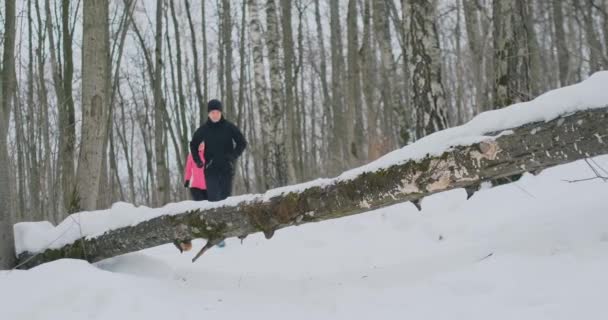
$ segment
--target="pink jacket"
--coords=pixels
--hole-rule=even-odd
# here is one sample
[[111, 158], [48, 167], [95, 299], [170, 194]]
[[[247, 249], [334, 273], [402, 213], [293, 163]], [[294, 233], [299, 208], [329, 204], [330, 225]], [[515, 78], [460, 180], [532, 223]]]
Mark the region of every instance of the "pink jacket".
[[[204, 168], [198, 168], [195, 163], [191, 154], [188, 155], [185, 168], [184, 177], [184, 182], [190, 181], [189, 186], [191, 188], [197, 188], [202, 190], [206, 190], [206, 182], [204, 172]], [[199, 149], [199, 156], [201, 160], [205, 163], [204, 156], [204, 151]]]

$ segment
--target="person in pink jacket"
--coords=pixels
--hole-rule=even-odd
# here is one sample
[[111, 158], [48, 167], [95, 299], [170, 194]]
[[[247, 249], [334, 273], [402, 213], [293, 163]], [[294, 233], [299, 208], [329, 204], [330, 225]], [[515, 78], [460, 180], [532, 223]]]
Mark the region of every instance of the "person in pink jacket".
[[[191, 196], [194, 201], [199, 201], [208, 200], [207, 193], [206, 181], [205, 179], [204, 168], [199, 168], [194, 161], [192, 154], [188, 154], [188, 155], [184, 172], [184, 186], [190, 189]], [[203, 142], [199, 147], [199, 156], [202, 161], [205, 162], [204, 157], [204, 148], [205, 144]]]
[[[204, 172], [204, 168], [199, 168], [194, 161], [192, 154], [188, 154], [184, 172], [184, 187], [189, 188], [193, 201], [199, 201], [208, 200], [206, 182]], [[179, 241], [181, 240], [175, 239], [174, 244], [180, 252], [192, 250], [192, 243], [190, 239]], [[204, 143], [201, 143], [198, 150], [200, 159], [205, 163], [204, 154]]]

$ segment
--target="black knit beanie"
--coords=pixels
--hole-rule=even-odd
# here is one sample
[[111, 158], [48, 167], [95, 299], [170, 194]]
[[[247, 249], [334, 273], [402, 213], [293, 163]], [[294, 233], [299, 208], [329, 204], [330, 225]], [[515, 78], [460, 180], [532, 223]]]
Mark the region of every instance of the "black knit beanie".
[[215, 99], [213, 99], [208, 102], [208, 112], [210, 112], [213, 110], [217, 110], [222, 111], [222, 104], [219, 100]]

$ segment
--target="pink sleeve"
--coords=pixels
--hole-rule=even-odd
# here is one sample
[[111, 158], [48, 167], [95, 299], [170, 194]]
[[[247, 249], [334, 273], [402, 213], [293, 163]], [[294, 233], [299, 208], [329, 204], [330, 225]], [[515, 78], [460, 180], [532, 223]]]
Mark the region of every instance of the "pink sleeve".
[[190, 180], [190, 174], [192, 167], [192, 162], [193, 160], [191, 154], [188, 154], [186, 162], [186, 164], [184, 172], [184, 182]]

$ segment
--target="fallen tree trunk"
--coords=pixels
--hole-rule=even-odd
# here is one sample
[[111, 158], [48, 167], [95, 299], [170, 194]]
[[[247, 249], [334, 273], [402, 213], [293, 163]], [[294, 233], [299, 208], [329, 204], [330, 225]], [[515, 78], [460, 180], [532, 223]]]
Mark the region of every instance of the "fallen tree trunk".
[[[269, 238], [280, 228], [352, 215], [405, 201], [411, 201], [419, 207], [420, 199], [431, 194], [457, 188], [465, 188], [470, 196], [485, 181], [508, 182], [526, 172], [538, 172], [546, 168], [585, 158], [608, 153], [608, 107], [578, 112], [547, 122], [531, 123], [515, 128], [511, 132], [477, 143], [465, 146], [455, 146], [437, 156], [429, 156], [419, 160], [411, 160], [379, 170], [362, 174], [353, 179], [335, 182], [328, 185], [311, 187], [299, 192], [286, 193], [264, 201], [262, 197], [233, 206], [220, 207], [203, 211], [196, 210], [174, 215], [161, 216], [135, 225], [110, 231], [91, 239], [82, 238], [59, 249], [49, 249], [39, 253], [24, 252], [18, 256], [22, 268], [29, 268], [42, 263], [62, 258], [84, 259], [91, 262], [171, 242], [175, 239], [206, 238], [210, 246], [227, 237], [242, 237], [261, 231]], [[486, 134], [492, 136], [500, 133], [495, 132]]]

